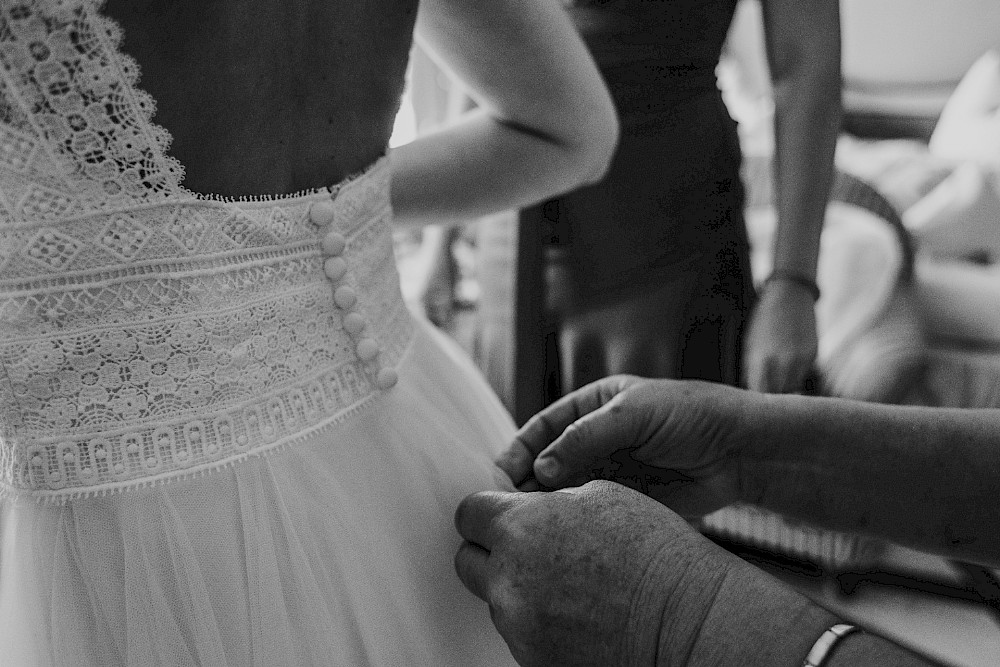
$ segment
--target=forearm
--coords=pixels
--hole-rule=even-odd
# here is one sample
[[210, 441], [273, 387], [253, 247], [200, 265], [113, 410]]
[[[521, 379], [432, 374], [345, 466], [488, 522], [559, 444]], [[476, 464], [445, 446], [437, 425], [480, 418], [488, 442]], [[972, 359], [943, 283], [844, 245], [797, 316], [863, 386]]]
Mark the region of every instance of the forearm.
[[447, 129], [419, 138], [413, 142], [393, 149], [390, 154], [393, 177], [391, 195], [396, 221], [402, 224], [419, 224], [463, 222], [498, 211], [523, 207], [591, 182], [602, 174], [605, 165], [601, 159], [592, 157], [577, 148], [499, 121], [483, 111], [471, 112]]
[[775, 198], [778, 223], [774, 243], [774, 268], [813, 278], [816, 274], [820, 236], [833, 175], [834, 154], [841, 116], [838, 68], [829, 67], [818, 72], [801, 71], [775, 82]]
[[747, 436], [741, 455], [744, 500], [827, 528], [877, 536], [928, 551], [990, 564], [1000, 564], [1000, 424], [1000, 410], [972, 410], [915, 408], [831, 399], [754, 395], [744, 417]]
[[[828, 627], [837, 622], [836, 617], [764, 572], [719, 549], [718, 560], [727, 562], [725, 575], [704, 615], [692, 615], [687, 609], [706, 609], [705, 599], [684, 599], [689, 587], [685, 587], [672, 601], [686, 622], [678, 628], [661, 629], [656, 664], [660, 666], [694, 665], [709, 665], [751, 667], [799, 667], [815, 641]], [[676, 636], [697, 637], [693, 646], [677, 646]]]
[[811, 277], [815, 276], [820, 234], [833, 175], [834, 154], [842, 116], [841, 89], [839, 5], [835, 0], [764, 0], [763, 7], [768, 56], [773, 85], [775, 110], [775, 197], [778, 225], [775, 240], [774, 268]]
[[[732, 561], [726, 577], [698, 631], [698, 640], [690, 654], [682, 657], [672, 653], [671, 637], [661, 634], [657, 665], [710, 665], [750, 667], [800, 667], [813, 646], [828, 628], [844, 621], [775, 578], [727, 553], [721, 555]], [[861, 632], [840, 639], [823, 667], [925, 667], [934, 663], [871, 632]]]

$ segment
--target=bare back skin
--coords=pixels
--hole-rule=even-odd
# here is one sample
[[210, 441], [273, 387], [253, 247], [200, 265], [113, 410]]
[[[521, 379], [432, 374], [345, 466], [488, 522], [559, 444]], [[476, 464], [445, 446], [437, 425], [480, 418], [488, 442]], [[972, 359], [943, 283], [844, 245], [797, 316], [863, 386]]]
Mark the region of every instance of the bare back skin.
[[182, 0], [166, 3], [155, 0], [108, 0], [104, 12], [119, 23], [124, 33], [122, 50], [138, 62], [141, 73], [139, 86], [153, 96], [158, 106], [154, 121], [173, 134], [170, 152], [186, 169], [185, 187], [193, 191], [227, 196], [285, 194], [332, 184], [370, 164], [384, 152], [400, 101], [418, 0], [366, 0], [362, 2], [340, 2], [333, 0]]

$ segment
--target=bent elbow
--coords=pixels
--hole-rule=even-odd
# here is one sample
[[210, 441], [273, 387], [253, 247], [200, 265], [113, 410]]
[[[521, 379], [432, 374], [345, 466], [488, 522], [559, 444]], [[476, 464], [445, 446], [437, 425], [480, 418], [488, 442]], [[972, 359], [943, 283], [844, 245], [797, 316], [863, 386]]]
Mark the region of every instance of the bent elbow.
[[602, 114], [599, 121], [591, 120], [589, 129], [579, 143], [579, 161], [578, 178], [580, 187], [595, 184], [603, 180], [611, 165], [617, 150], [620, 130], [617, 114], [613, 110], [608, 113]]

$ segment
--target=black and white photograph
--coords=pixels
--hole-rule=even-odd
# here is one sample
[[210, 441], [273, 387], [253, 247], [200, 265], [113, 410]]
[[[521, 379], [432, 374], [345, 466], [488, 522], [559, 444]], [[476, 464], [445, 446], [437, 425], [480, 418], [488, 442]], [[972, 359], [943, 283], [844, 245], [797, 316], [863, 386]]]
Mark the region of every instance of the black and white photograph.
[[1000, 667], [1000, 0], [0, 0], [0, 667]]

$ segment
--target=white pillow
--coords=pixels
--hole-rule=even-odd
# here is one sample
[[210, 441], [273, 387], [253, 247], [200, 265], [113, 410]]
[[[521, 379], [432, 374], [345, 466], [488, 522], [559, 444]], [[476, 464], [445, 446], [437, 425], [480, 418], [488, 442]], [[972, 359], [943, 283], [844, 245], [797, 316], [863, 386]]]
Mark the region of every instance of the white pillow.
[[968, 70], [950, 97], [941, 114], [929, 142], [929, 148], [932, 154], [949, 159], [964, 161], [968, 160], [1000, 166], [1000, 54], [996, 51], [987, 51]]

